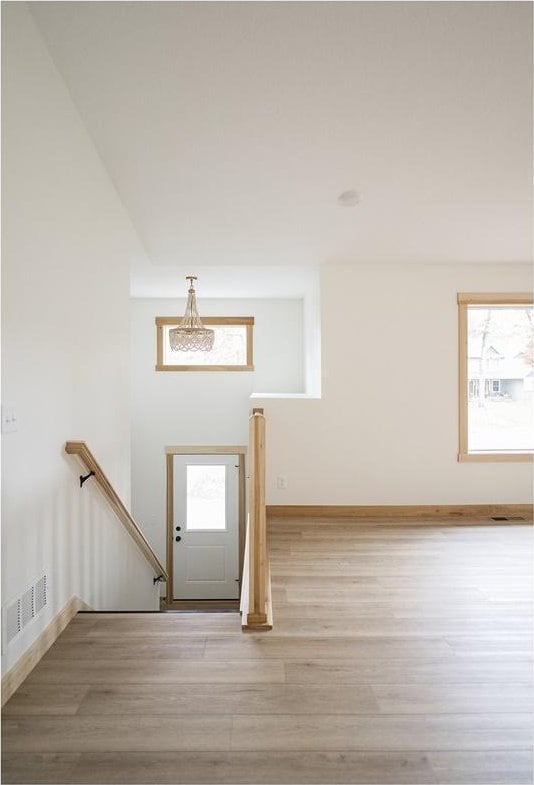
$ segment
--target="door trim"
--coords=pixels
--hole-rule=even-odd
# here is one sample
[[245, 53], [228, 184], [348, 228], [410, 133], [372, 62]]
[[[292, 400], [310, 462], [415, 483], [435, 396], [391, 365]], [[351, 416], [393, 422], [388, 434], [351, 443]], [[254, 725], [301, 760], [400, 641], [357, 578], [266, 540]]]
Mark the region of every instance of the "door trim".
[[[173, 580], [174, 570], [174, 455], [233, 455], [238, 457], [239, 476], [238, 481], [238, 544], [239, 581], [241, 585], [244, 554], [245, 532], [246, 493], [245, 482], [245, 458], [247, 451], [246, 446], [174, 446], [165, 446], [166, 464], [166, 514], [167, 518], [166, 555], [166, 562], [168, 577], [166, 584], [165, 606], [170, 609], [175, 605]], [[198, 600], [198, 609], [201, 610], [206, 604]], [[193, 601], [187, 601], [192, 608]]]

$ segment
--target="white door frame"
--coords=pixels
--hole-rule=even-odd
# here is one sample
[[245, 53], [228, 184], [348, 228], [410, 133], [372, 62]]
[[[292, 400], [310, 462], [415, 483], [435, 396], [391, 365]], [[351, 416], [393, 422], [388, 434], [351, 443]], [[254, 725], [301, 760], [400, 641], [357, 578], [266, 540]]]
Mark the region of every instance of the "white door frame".
[[[165, 600], [167, 607], [172, 607], [174, 600], [173, 596], [174, 550], [174, 455], [232, 455], [238, 457], [239, 473], [239, 580], [241, 585], [243, 561], [245, 533], [246, 490], [245, 485], [245, 458], [247, 450], [246, 446], [190, 446], [173, 446], [165, 447], [166, 461], [166, 476], [167, 544], [166, 563], [169, 579], [166, 584], [166, 596]], [[200, 606], [202, 601], [198, 601]]]

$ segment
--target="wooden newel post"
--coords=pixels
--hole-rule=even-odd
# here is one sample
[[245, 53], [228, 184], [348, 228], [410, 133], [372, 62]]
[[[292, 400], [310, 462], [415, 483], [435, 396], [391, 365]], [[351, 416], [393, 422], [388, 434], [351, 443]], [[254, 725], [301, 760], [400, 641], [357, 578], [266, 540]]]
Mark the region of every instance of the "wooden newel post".
[[267, 623], [266, 602], [267, 560], [266, 512], [265, 507], [265, 418], [262, 409], [253, 409], [250, 421], [251, 475], [250, 500], [250, 530], [249, 565], [250, 587], [248, 615], [248, 624], [253, 626]]

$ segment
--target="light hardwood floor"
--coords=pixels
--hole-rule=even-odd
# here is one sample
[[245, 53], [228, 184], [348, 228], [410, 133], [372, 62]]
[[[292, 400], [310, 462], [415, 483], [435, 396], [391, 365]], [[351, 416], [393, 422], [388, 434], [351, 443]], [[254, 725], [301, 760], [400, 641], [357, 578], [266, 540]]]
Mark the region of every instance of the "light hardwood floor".
[[532, 783], [532, 528], [512, 525], [433, 526], [335, 521], [271, 521], [271, 552], [275, 627], [272, 632], [242, 634], [236, 613], [79, 614], [6, 706], [3, 717], [3, 783], [339, 783], [507, 783]]

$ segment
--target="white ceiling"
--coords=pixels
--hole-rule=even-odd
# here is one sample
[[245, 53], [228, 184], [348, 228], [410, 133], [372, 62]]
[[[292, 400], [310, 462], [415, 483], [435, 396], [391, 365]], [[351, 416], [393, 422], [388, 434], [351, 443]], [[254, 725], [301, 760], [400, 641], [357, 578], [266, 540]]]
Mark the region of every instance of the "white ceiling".
[[[258, 268], [272, 268], [273, 282], [286, 266], [301, 268], [336, 262], [527, 262], [531, 252], [531, 74], [532, 4], [520, 2], [36, 2], [28, 4], [147, 252], [149, 266], [137, 276], [138, 294], [186, 272], [217, 266], [241, 269], [244, 277]], [[355, 208], [337, 205], [339, 193], [357, 188], [362, 198]]]

